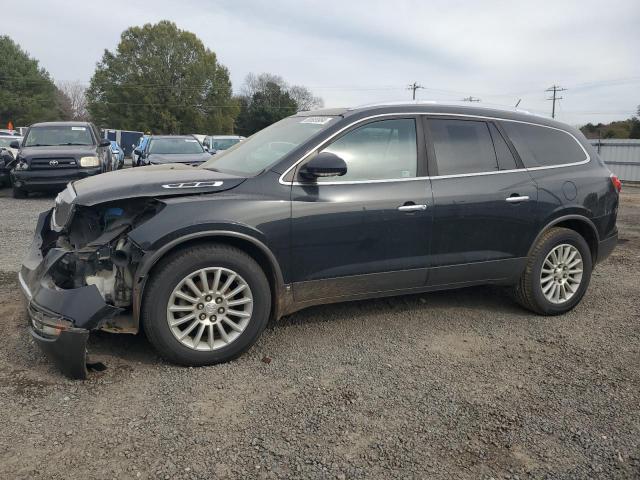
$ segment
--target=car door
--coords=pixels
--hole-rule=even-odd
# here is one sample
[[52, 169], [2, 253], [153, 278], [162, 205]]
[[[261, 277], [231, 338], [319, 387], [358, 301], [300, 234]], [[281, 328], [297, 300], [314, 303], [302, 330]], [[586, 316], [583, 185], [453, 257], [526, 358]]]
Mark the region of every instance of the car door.
[[537, 185], [526, 170], [498, 124], [490, 120], [462, 117], [431, 117], [425, 117], [425, 130], [427, 134], [434, 204], [433, 211], [432, 266], [428, 283], [433, 286], [490, 281], [511, 281], [517, 276], [526, 259], [527, 253], [537, 227], [536, 215]]
[[424, 286], [426, 280], [432, 219], [430, 182], [426, 174], [426, 159], [423, 130], [419, 117], [409, 115], [364, 121], [346, 130], [316, 151], [333, 153], [345, 161], [348, 170], [344, 176], [320, 178], [314, 181], [305, 180], [299, 173], [305, 162], [298, 165], [292, 185], [292, 241], [291, 254], [295, 301], [301, 303], [368, 293], [407, 289]]

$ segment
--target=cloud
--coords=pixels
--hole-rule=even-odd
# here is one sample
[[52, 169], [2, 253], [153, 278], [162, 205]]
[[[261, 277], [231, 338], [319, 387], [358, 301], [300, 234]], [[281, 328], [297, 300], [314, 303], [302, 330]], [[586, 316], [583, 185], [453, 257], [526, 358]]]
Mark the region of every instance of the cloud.
[[418, 92], [419, 99], [458, 100], [470, 94], [491, 103], [513, 105], [521, 97], [521, 106], [537, 112], [551, 111], [544, 90], [554, 83], [568, 88], [560, 105], [559, 118], [572, 124], [627, 118], [639, 103], [640, 65], [636, 51], [640, 42], [640, 3], [636, 0], [539, 2], [479, 1], [336, 1], [280, 1], [184, 0], [178, 3], [166, 0], [144, 3], [112, 0], [106, 8], [93, 2], [70, 0], [62, 3], [51, 0], [25, 0], [10, 22], [3, 24], [4, 30], [43, 64], [55, 78], [88, 81], [104, 49], [114, 49], [124, 28], [166, 18], [197, 34], [229, 69], [236, 91], [247, 73], [265, 71], [280, 74], [291, 83], [307, 85], [324, 98], [327, 106], [345, 106], [411, 97], [405, 86], [415, 80], [427, 88]]

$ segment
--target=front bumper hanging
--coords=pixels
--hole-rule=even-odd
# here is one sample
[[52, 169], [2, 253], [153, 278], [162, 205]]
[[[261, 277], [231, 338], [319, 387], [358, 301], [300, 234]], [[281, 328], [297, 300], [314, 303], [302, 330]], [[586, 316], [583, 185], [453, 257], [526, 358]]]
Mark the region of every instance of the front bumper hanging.
[[54, 285], [49, 272], [54, 265], [71, 252], [58, 248], [51, 248], [43, 258], [41, 250], [44, 236], [50, 233], [49, 227], [52, 210], [40, 214], [33, 242], [19, 274], [19, 281], [28, 303], [28, 311], [30, 333], [45, 353], [65, 375], [75, 379], [83, 379], [87, 377], [87, 352], [86, 347], [90, 330], [99, 329], [103, 324], [121, 311], [121, 309], [107, 304], [94, 284], [74, 289], [62, 289]]

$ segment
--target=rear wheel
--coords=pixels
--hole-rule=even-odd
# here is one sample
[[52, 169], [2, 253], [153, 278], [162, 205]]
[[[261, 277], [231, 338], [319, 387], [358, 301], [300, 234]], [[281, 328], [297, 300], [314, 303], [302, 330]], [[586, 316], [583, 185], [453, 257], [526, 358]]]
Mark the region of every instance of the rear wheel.
[[260, 266], [250, 256], [235, 248], [223, 245], [199, 246], [179, 252], [166, 259], [154, 271], [143, 300], [143, 321], [146, 335], [161, 356], [172, 362], [189, 366], [200, 366], [229, 361], [237, 357], [253, 345], [268, 322], [271, 304], [270, 286]]
[[28, 195], [27, 191], [24, 191], [26, 190], [14, 186], [13, 189], [13, 198], [22, 199], [27, 197]]
[[575, 307], [583, 297], [589, 285], [592, 269], [592, 259], [589, 247], [584, 238], [576, 232], [570, 229], [555, 227], [545, 232], [537, 242], [528, 259], [526, 267], [519, 282], [514, 288], [514, 297], [522, 306], [537, 313], [545, 315], [556, 315], [564, 313]]

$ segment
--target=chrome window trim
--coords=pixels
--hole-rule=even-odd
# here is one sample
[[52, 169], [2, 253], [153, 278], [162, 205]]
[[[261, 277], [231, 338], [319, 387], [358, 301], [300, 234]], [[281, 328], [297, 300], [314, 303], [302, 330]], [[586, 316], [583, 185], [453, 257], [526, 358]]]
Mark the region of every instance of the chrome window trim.
[[351, 127], [375, 118], [394, 116], [404, 116], [408, 117], [423, 116], [439, 116], [458, 117], [487, 120], [491, 120], [520, 123], [556, 130], [570, 136], [582, 150], [586, 156], [585, 160], [565, 164], [505, 170], [459, 174], [387, 179], [373, 180], [359, 180], [340, 182], [320, 182], [313, 185], [343, 185], [398, 182], [442, 179], [500, 174], [561, 168], [586, 164], [590, 162], [591, 158], [588, 152], [573, 134], [562, 129], [527, 121], [480, 115], [437, 112], [397, 112], [393, 113], [376, 114], [353, 121], [319, 143], [313, 148], [308, 151], [281, 174], [278, 182], [283, 185], [300, 186], [307, 186], [311, 184], [292, 181], [284, 181], [284, 177], [294, 169], [310, 155], [322, 146]]

